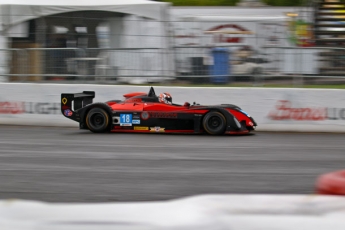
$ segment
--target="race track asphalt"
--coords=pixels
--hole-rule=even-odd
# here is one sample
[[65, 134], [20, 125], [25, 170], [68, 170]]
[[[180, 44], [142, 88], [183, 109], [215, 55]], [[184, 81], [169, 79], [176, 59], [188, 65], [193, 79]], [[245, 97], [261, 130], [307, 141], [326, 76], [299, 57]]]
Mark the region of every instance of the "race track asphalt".
[[345, 168], [345, 134], [297, 133], [279, 133], [259, 132], [254, 135], [217, 137], [202, 135], [129, 134], [96, 134], [76, 128], [30, 127], [23, 126], [0, 126], [0, 199], [14, 198], [58, 202], [96, 202], [119, 201], [163, 200], [199, 194], [249, 193], [282, 194], [313, 194], [315, 181], [320, 174]]

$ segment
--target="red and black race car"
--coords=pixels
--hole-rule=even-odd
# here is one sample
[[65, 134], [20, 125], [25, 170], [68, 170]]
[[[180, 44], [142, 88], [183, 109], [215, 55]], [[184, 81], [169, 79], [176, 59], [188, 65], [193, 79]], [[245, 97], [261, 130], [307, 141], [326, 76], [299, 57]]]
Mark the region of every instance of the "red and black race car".
[[125, 100], [114, 100], [103, 103], [92, 103], [96, 93], [92, 91], [84, 91], [81, 93], [70, 94], [66, 93], [61, 93], [61, 111], [64, 116], [78, 122], [81, 129], [88, 129], [93, 132], [98, 133], [106, 132], [133, 133], [189, 133], [193, 134], [200, 133], [206, 133], [212, 135], [235, 134], [244, 134], [248, 133], [256, 128], [257, 124], [252, 117], [235, 105], [228, 104], [214, 105], [202, 105], [196, 104], [190, 105], [187, 101], [184, 105], [180, 105], [172, 103], [171, 97], [168, 93], [164, 93], [157, 96], [152, 86], [149, 93], [136, 92], [124, 94]]

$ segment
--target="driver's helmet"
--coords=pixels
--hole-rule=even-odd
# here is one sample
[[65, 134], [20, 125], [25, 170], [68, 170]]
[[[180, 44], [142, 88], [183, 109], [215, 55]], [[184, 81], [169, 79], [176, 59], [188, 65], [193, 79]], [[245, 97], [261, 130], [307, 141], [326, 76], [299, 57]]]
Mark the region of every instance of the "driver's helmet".
[[159, 96], [159, 102], [167, 104], [172, 104], [172, 98], [170, 94], [165, 92], [166, 93], [161, 93]]

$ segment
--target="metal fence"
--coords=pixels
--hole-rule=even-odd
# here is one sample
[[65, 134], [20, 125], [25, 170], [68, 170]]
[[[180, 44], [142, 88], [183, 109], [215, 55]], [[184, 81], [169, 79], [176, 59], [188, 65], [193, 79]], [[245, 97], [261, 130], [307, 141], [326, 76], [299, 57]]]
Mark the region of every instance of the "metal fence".
[[0, 68], [7, 69], [7, 73], [2, 73], [3, 76], [8, 76], [10, 81], [31, 81], [54, 80], [62, 79], [69, 80], [101, 80], [106, 78], [115, 80], [120, 77], [132, 77], [147, 76], [154, 77], [163, 76], [162, 72], [165, 68], [149, 61], [156, 59], [161, 59], [162, 53], [158, 48], [132, 49], [113, 49], [109, 48], [105, 49], [97, 48], [84, 49], [78, 48], [26, 48], [24, 49], [1, 49], [0, 54], [7, 59]]
[[[48, 81], [93, 82], [99, 83], [116, 82], [130, 82], [134, 79], [143, 79], [137, 83], [151, 82], [182, 81], [197, 83], [235, 83], [257, 84], [278, 83], [301, 85], [305, 82], [314, 84], [320, 82], [333, 84], [345, 81], [344, 75], [345, 67], [345, 48], [334, 48], [312, 47], [305, 48], [293, 47], [263, 46], [260, 51], [252, 51], [243, 46], [236, 46], [213, 47], [207, 46], [177, 46], [167, 51], [156, 48], [146, 49], [110, 49], [48, 48], [2, 49], [0, 54], [7, 57], [6, 64], [0, 68], [7, 68], [7, 73], [3, 72], [2, 76], [6, 76], [10, 82], [17, 82], [36, 81], [43, 82]], [[161, 61], [164, 55], [169, 55], [172, 62], [172, 66], [167, 66]], [[226, 55], [221, 59], [217, 58], [219, 47]], [[218, 72], [213, 69], [216, 68], [225, 68], [226, 70]]]

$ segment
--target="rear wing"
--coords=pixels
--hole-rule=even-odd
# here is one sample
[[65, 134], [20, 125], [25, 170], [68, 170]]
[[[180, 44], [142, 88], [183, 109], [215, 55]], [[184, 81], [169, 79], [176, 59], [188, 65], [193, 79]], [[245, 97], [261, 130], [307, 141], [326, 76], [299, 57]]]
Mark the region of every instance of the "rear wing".
[[61, 96], [61, 111], [64, 116], [76, 121], [80, 121], [79, 120], [78, 114], [73, 112], [75, 111], [86, 106], [87, 105], [92, 103], [95, 96], [95, 92], [93, 91], [84, 91], [81, 93], [76, 93], [72, 94], [68, 93], [62, 93]]

